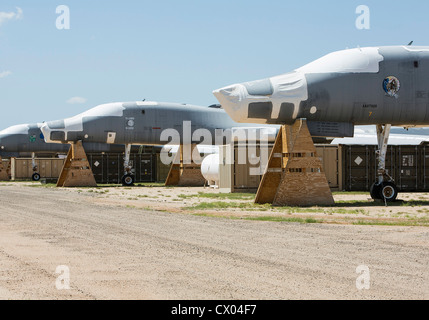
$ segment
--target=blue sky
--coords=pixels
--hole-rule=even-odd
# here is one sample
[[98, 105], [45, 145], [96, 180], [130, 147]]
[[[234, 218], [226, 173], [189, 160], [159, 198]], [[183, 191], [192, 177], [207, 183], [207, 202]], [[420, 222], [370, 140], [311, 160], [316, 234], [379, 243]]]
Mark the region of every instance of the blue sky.
[[[333, 51], [360, 46], [404, 45], [413, 40], [415, 45], [428, 45], [426, 32], [429, 28], [429, 3], [420, 0], [398, 1], [319, 1], [313, 0], [283, 1], [224, 0], [141, 1], [25, 0], [2, 0], [0, 6], [0, 130], [15, 124], [47, 121], [69, 117], [102, 103], [124, 101], [148, 100], [206, 105], [218, 102], [211, 93], [215, 89], [238, 82], [255, 80], [288, 72]], [[355, 12], [358, 5], [367, 5], [370, 10], [370, 30], [359, 30], [354, 23], [359, 15]], [[57, 30], [56, 23], [58, 16], [55, 9], [60, 5], [67, 5], [70, 10], [70, 30]]]

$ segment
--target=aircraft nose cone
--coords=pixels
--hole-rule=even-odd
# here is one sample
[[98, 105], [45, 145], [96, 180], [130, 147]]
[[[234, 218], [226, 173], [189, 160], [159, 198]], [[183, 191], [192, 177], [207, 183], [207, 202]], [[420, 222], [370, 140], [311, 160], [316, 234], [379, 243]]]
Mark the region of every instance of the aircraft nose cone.
[[241, 84], [237, 84], [215, 90], [213, 93], [217, 100], [218, 100], [222, 107], [229, 115], [233, 120], [237, 122], [244, 121], [244, 119], [241, 114], [242, 108], [246, 103], [246, 97], [248, 93], [245, 86]]
[[220, 103], [224, 104], [233, 103], [237, 103], [242, 100], [247, 93], [247, 92], [244, 86], [240, 84], [235, 84], [237, 85], [233, 85], [216, 90], [213, 93]]

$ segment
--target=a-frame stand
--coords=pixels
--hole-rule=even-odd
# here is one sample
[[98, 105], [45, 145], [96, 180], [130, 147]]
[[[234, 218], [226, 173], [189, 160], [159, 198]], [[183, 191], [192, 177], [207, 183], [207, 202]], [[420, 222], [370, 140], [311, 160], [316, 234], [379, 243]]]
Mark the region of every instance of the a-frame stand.
[[263, 177], [258, 190], [255, 202], [261, 204], [271, 203], [276, 206], [313, 206], [318, 205], [322, 206], [334, 204], [334, 200], [327, 180], [322, 168], [322, 163], [316, 154], [316, 149], [308, 129], [306, 120], [298, 120], [291, 126], [283, 125], [279, 132], [269, 160], [266, 172]]
[[91, 168], [81, 141], [71, 143], [71, 145], [68, 154], [61, 173], [57, 183], [57, 187], [96, 187], [97, 185]]
[[[0, 158], [0, 181], [8, 181], [10, 180], [8, 172], [9, 167], [5, 168], [4, 164], [3, 163], [1, 156]], [[10, 167], [10, 163], [9, 161], [9, 165]]]
[[[194, 143], [190, 146], [180, 145], [179, 149], [172, 164], [164, 186], [204, 186], [205, 180], [201, 172], [201, 165], [194, 162], [193, 159], [186, 160], [189, 156], [194, 154], [194, 151], [197, 146]], [[187, 158], [184, 155], [184, 149], [190, 147]]]

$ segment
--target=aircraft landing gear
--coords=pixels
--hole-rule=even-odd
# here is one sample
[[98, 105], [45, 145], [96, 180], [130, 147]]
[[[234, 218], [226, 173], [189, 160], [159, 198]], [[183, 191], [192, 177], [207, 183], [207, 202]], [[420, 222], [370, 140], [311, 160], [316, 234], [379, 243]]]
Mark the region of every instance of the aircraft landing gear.
[[131, 145], [127, 144], [125, 148], [124, 168], [125, 173], [121, 180], [123, 186], [132, 186], [134, 185], [135, 179], [133, 175], [132, 174], [132, 166], [130, 166], [130, 159]]
[[122, 178], [122, 185], [125, 186], [133, 186], [134, 184], [134, 180], [135, 182], [134, 176], [129, 174], [125, 174]]
[[35, 153], [32, 153], [32, 168], [34, 173], [33, 173], [32, 177], [32, 181], [40, 181], [41, 176], [40, 175], [37, 171], [38, 171], [38, 169], [35, 158]]
[[387, 202], [391, 202], [395, 201], [398, 195], [398, 190], [396, 186], [393, 182], [383, 182], [381, 186], [380, 195], [381, 195], [381, 199], [384, 200], [384, 198]]
[[377, 177], [377, 181], [371, 187], [370, 192], [372, 199], [376, 200], [380, 200], [388, 202], [394, 202], [397, 198], [398, 194], [398, 190], [395, 184], [393, 179], [388, 174], [386, 170], [386, 160], [387, 148], [391, 127], [391, 125], [377, 125], [378, 150], [377, 151], [378, 164]]

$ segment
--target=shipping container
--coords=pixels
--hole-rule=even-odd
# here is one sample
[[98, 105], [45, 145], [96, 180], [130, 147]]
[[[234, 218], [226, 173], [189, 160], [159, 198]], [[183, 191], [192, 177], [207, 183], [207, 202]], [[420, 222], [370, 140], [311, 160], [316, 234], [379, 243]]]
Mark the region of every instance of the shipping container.
[[10, 180], [11, 170], [10, 164], [10, 160], [4, 160], [0, 158], [0, 181], [6, 181]]
[[[88, 152], [87, 157], [97, 183], [102, 184], [120, 184], [124, 173], [124, 153], [103, 153], [101, 154], [97, 153], [93, 154]], [[134, 153], [130, 155], [130, 164], [132, 167], [132, 173], [135, 178], [135, 183], [155, 182], [157, 178], [157, 154], [138, 154]]]
[[[61, 172], [64, 163], [64, 159], [54, 158], [36, 158], [35, 162], [37, 166], [37, 172], [44, 178], [58, 178]], [[32, 176], [35, 172], [33, 171], [32, 158], [11, 158], [11, 180], [31, 180]]]
[[[322, 160], [323, 168], [332, 191], [369, 191], [370, 187], [377, 179], [377, 145], [316, 145], [317, 154]], [[394, 180], [400, 192], [424, 192], [429, 191], [429, 144], [423, 144], [418, 146], [410, 145], [395, 146], [389, 145], [387, 149], [386, 166], [387, 172]], [[262, 179], [263, 169], [259, 165], [260, 149], [257, 145], [246, 146], [244, 152], [246, 162], [241, 161], [239, 149], [243, 144], [220, 146], [219, 189], [224, 192], [256, 192]], [[148, 149], [146, 153], [132, 153], [130, 158], [136, 183], [151, 182], [164, 182], [171, 167], [162, 163], [159, 152]], [[88, 153], [87, 156], [98, 184], [120, 184], [124, 172], [123, 163], [124, 153]], [[60, 175], [64, 161], [64, 159], [54, 158], [36, 158], [38, 172], [42, 178], [55, 179]], [[13, 180], [31, 180], [33, 173], [31, 158], [12, 158], [10, 162], [10, 175]], [[3, 160], [4, 166], [9, 166], [7, 161]], [[270, 153], [272, 145], [268, 147]], [[226, 161], [229, 156], [230, 160]]]
[[[405, 192], [422, 191], [427, 191], [427, 179], [425, 175], [427, 172], [426, 168], [429, 164], [429, 158], [427, 162], [423, 146], [406, 145], [402, 146], [392, 145], [387, 147], [386, 162], [386, 171], [392, 178], [397, 186], [399, 191]], [[345, 191], [368, 191], [373, 183], [377, 182], [377, 173], [378, 165], [376, 152], [378, 147], [374, 145], [341, 145], [339, 148], [342, 155], [343, 163], [343, 186]]]
[[[375, 150], [375, 146], [344, 146], [339, 146], [339, 152], [340, 150], [343, 165], [342, 169], [343, 173], [343, 189], [349, 191], [358, 191], [369, 190], [371, 185], [375, 180], [376, 166], [376, 162], [374, 162]], [[388, 148], [387, 163], [388, 163], [390, 159], [389, 155], [390, 153]]]
[[[236, 144], [234, 145], [226, 145], [219, 147], [220, 153], [220, 163], [219, 174], [220, 178], [219, 185], [219, 190], [222, 192], [251, 192], [255, 193], [258, 189], [267, 163], [263, 160], [261, 166], [261, 149], [259, 145], [248, 145]], [[262, 153], [262, 160], [266, 154], [268, 161], [273, 145], [269, 144], [267, 153]]]
[[397, 166], [394, 179], [399, 190], [401, 191], [412, 192], [422, 190], [423, 192], [423, 187], [421, 178], [420, 173], [421, 168], [423, 167], [420, 162], [420, 156], [421, 148], [418, 146], [394, 146], [396, 154], [396, 160], [395, 162]]
[[429, 190], [429, 145], [425, 143], [420, 146], [420, 160], [421, 168], [420, 172], [421, 176], [421, 180], [422, 190], [425, 191]]
[[[124, 153], [88, 153], [87, 157], [94, 175], [96, 182], [100, 184], [121, 184], [121, 179], [124, 174]], [[135, 177], [135, 183], [154, 182], [158, 180], [157, 170], [158, 166], [158, 160], [159, 154], [151, 153], [132, 153], [130, 156], [130, 163], [133, 167], [132, 173]], [[36, 158], [37, 171], [40, 175], [42, 179], [56, 179], [60, 176], [65, 159], [63, 158]], [[11, 172], [12, 180], [31, 180], [33, 173], [32, 158], [11, 158]]]
[[[219, 189], [223, 192], [257, 192], [264, 173], [264, 166], [260, 166], [258, 161], [260, 156], [260, 148], [255, 145], [253, 150], [248, 148], [244, 150], [244, 154], [247, 158], [248, 162], [239, 161], [239, 150], [240, 146], [236, 144], [232, 150], [232, 145], [227, 145], [220, 147], [220, 164], [219, 172], [220, 176]], [[316, 148], [317, 154], [322, 162], [323, 169], [327, 177], [328, 183], [333, 191], [343, 190], [342, 170], [340, 170], [342, 164], [342, 160], [340, 156], [338, 146], [334, 145], [318, 145]], [[273, 145], [269, 144], [268, 155], [270, 155]]]
[[156, 182], [160, 182], [164, 183], [166, 180], [168, 176], [170, 170], [171, 164], [170, 165], [164, 164], [161, 160], [161, 159], [159, 152], [156, 156], [157, 169], [156, 172], [157, 173], [156, 178]]
[[340, 155], [340, 148], [336, 145], [316, 145], [316, 150], [317, 156], [321, 159], [322, 163], [322, 167], [328, 181], [331, 190], [335, 191], [339, 191], [343, 189], [342, 164], [342, 159]]

